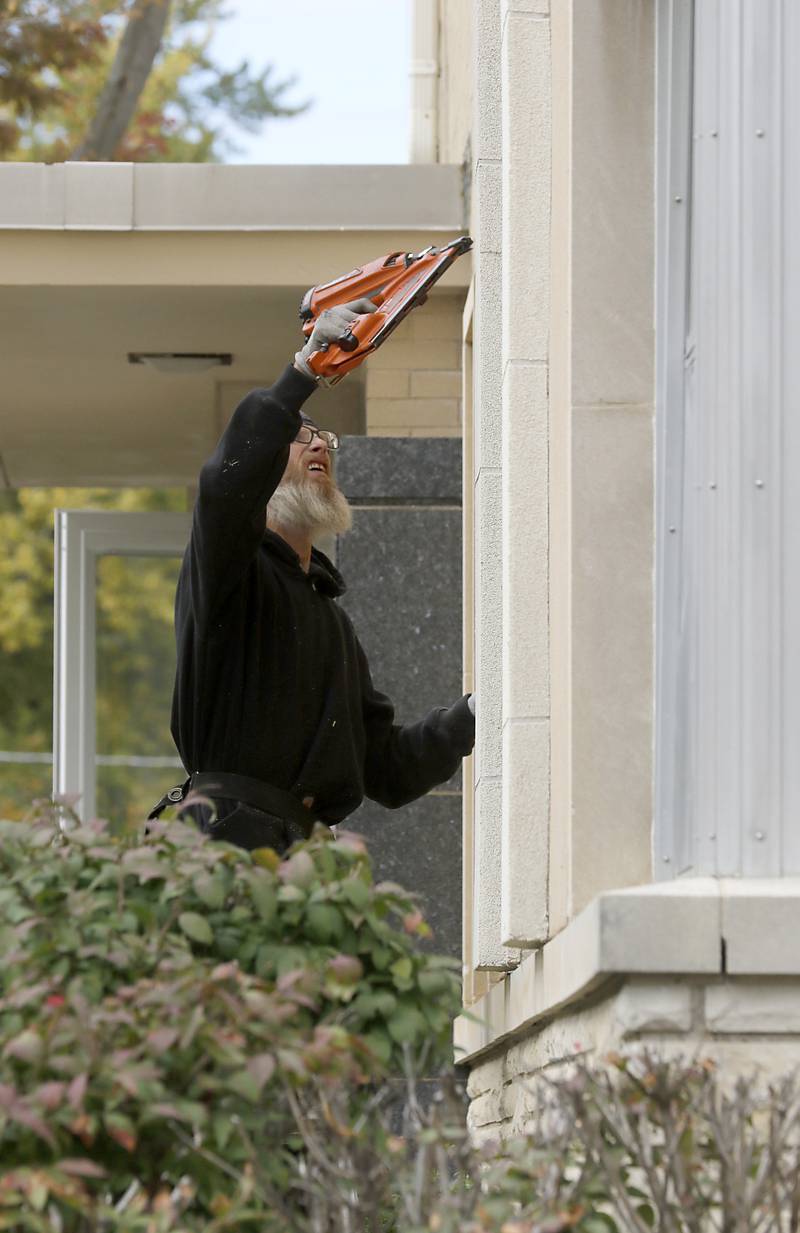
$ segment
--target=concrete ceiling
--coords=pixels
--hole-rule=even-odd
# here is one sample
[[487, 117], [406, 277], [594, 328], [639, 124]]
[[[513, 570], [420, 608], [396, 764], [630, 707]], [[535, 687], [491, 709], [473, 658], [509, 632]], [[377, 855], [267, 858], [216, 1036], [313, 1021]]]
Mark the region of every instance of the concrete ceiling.
[[[237, 400], [251, 387], [274, 381], [302, 342], [297, 306], [306, 289], [393, 249], [415, 251], [459, 234], [460, 168], [389, 168], [311, 168], [137, 168], [97, 165], [28, 168], [6, 163], [0, 169], [0, 480], [12, 488], [33, 485], [191, 485]], [[341, 432], [364, 432], [364, 368], [334, 388], [314, 394], [314, 415]], [[129, 351], [231, 352], [234, 363], [193, 375], [164, 374], [128, 362]], [[466, 288], [470, 275], [469, 258], [462, 258], [448, 273], [433, 294]], [[354, 221], [348, 201], [358, 202]]]
[[[270, 384], [292, 358], [302, 340], [297, 311], [303, 288], [24, 287], [0, 289], [0, 327], [3, 379], [0, 394], [0, 438], [8, 485], [190, 485], [238, 399], [254, 385]], [[364, 432], [364, 369], [332, 389], [314, 395], [315, 413], [340, 432]], [[232, 352], [233, 364], [192, 375], [163, 374], [128, 362], [128, 351]]]

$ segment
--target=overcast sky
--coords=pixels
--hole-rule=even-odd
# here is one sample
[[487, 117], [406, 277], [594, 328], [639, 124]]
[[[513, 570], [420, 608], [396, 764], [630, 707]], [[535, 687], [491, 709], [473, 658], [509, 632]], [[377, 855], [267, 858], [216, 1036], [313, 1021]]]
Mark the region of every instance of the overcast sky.
[[242, 153], [228, 157], [234, 163], [402, 163], [408, 160], [411, 0], [233, 0], [226, 6], [232, 17], [221, 23], [210, 47], [215, 61], [234, 68], [246, 57], [257, 70], [272, 62], [280, 79], [297, 76], [297, 84], [286, 101], [314, 100], [310, 110], [297, 118], [266, 121], [257, 135], [234, 134]]

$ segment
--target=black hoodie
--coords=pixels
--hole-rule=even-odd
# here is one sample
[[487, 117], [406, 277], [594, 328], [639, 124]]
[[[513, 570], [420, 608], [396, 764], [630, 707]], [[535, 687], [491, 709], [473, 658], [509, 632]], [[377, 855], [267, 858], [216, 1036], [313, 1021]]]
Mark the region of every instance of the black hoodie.
[[365, 795], [392, 809], [407, 803], [449, 778], [474, 744], [474, 721], [465, 696], [449, 708], [436, 708], [416, 725], [396, 726], [391, 701], [373, 687], [365, 654], [346, 613], [335, 601], [346, 587], [329, 559], [314, 548], [308, 574], [291, 546], [266, 527], [266, 506], [286, 467], [290, 445], [301, 425], [300, 407], [317, 386], [290, 365], [271, 388], [252, 390], [238, 406], [216, 450], [201, 471], [190, 542], [185, 553], [176, 596], [177, 667], [171, 730], [186, 770], [235, 773], [260, 780], [302, 798], [313, 796], [315, 816], [328, 823], [338, 822], [355, 809]]

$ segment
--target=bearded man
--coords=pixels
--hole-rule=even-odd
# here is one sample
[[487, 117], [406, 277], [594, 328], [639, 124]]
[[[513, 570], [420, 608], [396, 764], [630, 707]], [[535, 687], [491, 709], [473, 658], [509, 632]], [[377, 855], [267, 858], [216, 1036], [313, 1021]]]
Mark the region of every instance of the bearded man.
[[351, 525], [351, 511], [332, 474], [331, 453], [340, 446], [336, 434], [320, 428], [300, 409], [318, 386], [307, 357], [343, 336], [358, 314], [375, 310], [371, 300], [362, 300], [323, 312], [305, 346], [272, 387], [251, 391], [238, 406], [216, 450], [201, 472], [190, 541], [184, 558], [176, 595], [177, 668], [171, 731], [189, 778], [162, 798], [150, 817], [194, 791], [210, 802], [186, 807], [207, 835], [251, 849], [268, 846], [282, 853], [292, 842], [308, 836], [316, 820], [330, 826], [343, 820], [366, 796], [392, 809], [404, 805], [450, 777], [474, 743], [474, 706], [469, 695], [409, 726], [395, 725], [393, 703], [372, 684], [367, 658], [346, 613], [336, 602], [346, 586], [332, 562], [311, 543], [322, 534], [344, 534]]

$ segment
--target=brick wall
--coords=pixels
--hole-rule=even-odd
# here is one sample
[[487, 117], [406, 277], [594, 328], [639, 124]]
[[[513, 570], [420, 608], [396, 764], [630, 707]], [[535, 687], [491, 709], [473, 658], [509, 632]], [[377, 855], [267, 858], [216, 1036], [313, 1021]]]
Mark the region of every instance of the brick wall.
[[458, 437], [462, 431], [462, 406], [461, 344], [463, 296], [443, 294], [432, 298], [425, 306], [416, 310], [400, 325], [386, 344], [370, 357], [366, 365], [366, 402], [367, 436]]

